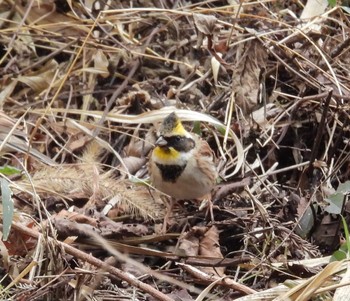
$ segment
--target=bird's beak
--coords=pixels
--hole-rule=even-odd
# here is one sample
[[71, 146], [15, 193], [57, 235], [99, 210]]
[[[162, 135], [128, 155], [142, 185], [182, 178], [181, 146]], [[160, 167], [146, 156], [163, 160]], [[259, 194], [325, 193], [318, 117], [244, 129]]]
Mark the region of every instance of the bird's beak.
[[156, 146], [163, 147], [167, 146], [168, 142], [165, 140], [163, 136], [161, 136], [156, 140], [155, 144]]

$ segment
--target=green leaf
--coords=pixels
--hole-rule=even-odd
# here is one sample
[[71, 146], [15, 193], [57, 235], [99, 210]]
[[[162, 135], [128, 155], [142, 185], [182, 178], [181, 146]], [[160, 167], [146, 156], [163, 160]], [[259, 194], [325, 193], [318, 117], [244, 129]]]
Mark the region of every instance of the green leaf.
[[344, 217], [341, 214], [341, 217], [344, 229], [345, 236], [346, 240], [347, 252], [348, 257], [349, 257], [350, 243], [350, 238], [348, 226], [346, 221]]
[[347, 181], [343, 183], [340, 183], [336, 191], [336, 193], [341, 193], [346, 194], [350, 192], [350, 181]]
[[329, 5], [332, 7], [334, 7], [336, 4], [336, 0], [328, 0]]
[[341, 212], [344, 200], [344, 194], [342, 193], [335, 193], [331, 195], [325, 200], [330, 203], [329, 204], [326, 208], [325, 206], [325, 211], [326, 211], [331, 214], [340, 214]]
[[344, 251], [339, 249], [340, 250], [335, 251], [332, 255], [330, 261], [331, 262], [335, 261], [339, 261], [343, 260], [347, 258], [347, 252]]
[[12, 192], [9, 186], [9, 182], [5, 179], [4, 178], [0, 178], [1, 190], [2, 197], [3, 213], [3, 240], [6, 241], [9, 235], [13, 219], [14, 211], [14, 204], [12, 198]]
[[0, 167], [0, 174], [2, 174], [8, 176], [19, 174], [21, 174], [21, 170], [18, 169], [14, 167], [10, 166], [2, 166], [4, 167]]
[[329, 196], [326, 200], [330, 204], [324, 210], [332, 214], [341, 214], [341, 212], [343, 205], [344, 199], [344, 195], [349, 193], [350, 191], [350, 181], [346, 181], [345, 183], [340, 183], [336, 191], [336, 192]]
[[342, 222], [343, 224], [346, 242], [342, 244], [338, 250], [333, 253], [330, 261], [340, 261], [346, 259], [348, 259], [349, 255], [350, 245], [350, 236], [348, 226], [346, 221], [344, 217], [341, 215]]
[[200, 122], [196, 121], [195, 120], [193, 127], [193, 132], [197, 134], [197, 135], [201, 135], [201, 133]]
[[298, 222], [298, 227], [296, 227], [296, 233], [303, 238], [306, 238], [310, 232], [315, 223], [314, 218], [313, 212], [310, 206], [305, 211], [305, 212], [300, 219], [299, 224]]

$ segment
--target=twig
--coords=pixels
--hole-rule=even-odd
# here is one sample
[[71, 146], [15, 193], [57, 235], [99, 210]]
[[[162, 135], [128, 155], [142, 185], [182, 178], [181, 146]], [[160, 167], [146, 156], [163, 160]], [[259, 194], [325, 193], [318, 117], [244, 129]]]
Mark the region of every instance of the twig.
[[310, 156], [308, 171], [309, 176], [311, 176], [314, 168], [313, 165], [319, 151], [319, 147], [321, 142], [321, 140], [326, 122], [326, 117], [328, 112], [330, 101], [332, 97], [332, 91], [334, 90], [330, 90], [326, 99], [322, 115], [319, 124], [313, 147]]
[[[69, 254], [73, 256], [89, 263], [97, 267], [106, 271], [122, 280], [126, 281], [126, 282], [134, 287], [139, 289], [149, 294], [158, 300], [165, 301], [173, 301], [173, 299], [167, 296], [151, 286], [139, 280], [131, 274], [109, 265], [93, 256], [88, 254], [69, 245], [65, 243], [56, 240], [50, 237], [47, 237], [48, 240], [57, 244], [62, 248]], [[13, 222], [11, 226], [24, 234], [34, 238], [39, 239], [42, 235], [42, 234], [19, 223]]]
[[75, 39], [70, 42], [66, 44], [65, 44], [60, 48], [54, 51], [48, 55], [42, 58], [36, 62], [32, 64], [31, 64], [24, 68], [18, 71], [16, 71], [16, 74], [23, 74], [27, 71], [36, 67], [44, 63], [50, 59], [61, 53], [64, 50], [73, 45], [78, 43], [79, 39]]
[[213, 199], [213, 203], [214, 203], [219, 200], [230, 194], [233, 190], [234, 191], [239, 188], [249, 185], [251, 182], [251, 178], [249, 177], [247, 177], [238, 182], [229, 183], [221, 185], [218, 188], [214, 195]]
[[[215, 281], [218, 285], [224, 286], [241, 292], [247, 294], [252, 294], [256, 293], [256, 291], [227, 277], [220, 277], [213, 275], [209, 275], [198, 269], [192, 266], [186, 264], [178, 263], [177, 265], [196, 278], [208, 284], [210, 284]], [[221, 280], [219, 279], [222, 278]]]

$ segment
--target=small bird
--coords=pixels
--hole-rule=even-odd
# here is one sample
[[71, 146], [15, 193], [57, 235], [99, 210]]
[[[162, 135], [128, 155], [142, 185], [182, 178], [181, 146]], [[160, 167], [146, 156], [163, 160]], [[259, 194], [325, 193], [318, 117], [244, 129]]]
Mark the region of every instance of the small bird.
[[164, 119], [158, 133], [156, 142], [150, 158], [149, 166], [149, 170], [151, 182], [155, 188], [177, 200], [189, 200], [202, 198], [212, 190], [215, 184], [218, 175], [214, 161], [214, 154], [208, 143], [196, 135], [186, 131], [177, 115], [173, 112]]

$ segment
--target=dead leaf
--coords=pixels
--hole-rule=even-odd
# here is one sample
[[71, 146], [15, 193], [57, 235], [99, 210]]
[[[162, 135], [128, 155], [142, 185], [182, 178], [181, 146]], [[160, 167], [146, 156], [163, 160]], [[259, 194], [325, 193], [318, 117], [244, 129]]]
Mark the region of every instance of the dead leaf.
[[194, 301], [193, 297], [191, 296], [187, 290], [183, 289], [177, 289], [167, 295], [170, 299], [171, 298], [176, 301]]
[[[189, 232], [179, 239], [179, 246], [176, 253], [180, 256], [202, 256], [208, 258], [223, 258], [220, 248], [219, 241], [219, 235], [218, 230], [214, 225], [208, 229], [207, 227], [196, 227], [198, 226], [192, 228]], [[219, 275], [220, 277], [224, 275], [225, 268], [223, 267], [214, 268], [210, 267], [202, 267], [201, 270], [208, 274], [212, 274]]]
[[16, 8], [22, 16], [26, 15], [27, 17], [28, 23], [32, 24], [32, 27], [35, 24], [45, 26], [47, 30], [49, 29], [55, 32], [60, 32], [64, 36], [72, 36], [79, 37], [84, 36], [90, 31], [87, 27], [82, 25], [80, 21], [65, 14], [58, 13], [54, 2], [47, 1], [42, 3], [34, 2], [28, 14], [26, 13], [27, 9], [18, 2], [16, 4]]
[[260, 75], [261, 71], [265, 68], [265, 63], [267, 59], [267, 54], [261, 44], [256, 40], [252, 40], [240, 44], [237, 53], [237, 59], [236, 64], [233, 70], [232, 81], [232, 89], [234, 92], [236, 103], [242, 109], [245, 114], [249, 114], [258, 103], [259, 89], [261, 80]]
[[290, 300], [302, 301], [303, 300], [310, 300], [313, 294], [326, 280], [328, 278], [341, 270], [342, 262], [337, 262], [332, 262], [327, 265], [323, 270], [316, 275], [310, 278], [306, 281], [296, 286], [284, 294], [275, 299], [273, 299], [277, 301]]
[[[10, 233], [9, 237], [6, 241], [2, 241], [7, 249], [9, 255], [23, 256], [27, 255], [29, 251], [36, 247], [38, 241], [30, 236], [24, 234], [15, 229], [12, 229]], [[34, 224], [35, 223], [31, 222], [25, 225], [29, 228], [34, 228]]]
[[327, 0], [308, 0], [304, 8], [300, 17], [300, 19], [310, 19], [317, 16], [322, 15], [325, 11], [327, 7], [329, 4]]
[[179, 245], [177, 249], [176, 250], [176, 254], [180, 256], [197, 256], [199, 253], [199, 239], [192, 230], [191, 232], [186, 233], [184, 237], [180, 237], [179, 240]]
[[339, 225], [340, 221], [339, 218], [334, 217], [332, 214], [325, 214], [322, 218], [322, 220], [320, 224], [318, 224], [315, 230], [312, 235], [313, 239], [314, 239], [316, 244], [328, 249], [333, 248], [339, 245], [340, 240]]
[[[202, 256], [206, 257], [223, 258], [223, 256], [221, 252], [219, 241], [219, 233], [217, 227], [213, 226], [212, 225], [205, 233], [203, 237], [200, 241], [199, 248], [199, 254]], [[203, 269], [206, 273], [211, 274], [209, 273], [214, 273], [221, 277], [222, 276], [224, 276], [225, 269], [224, 267], [221, 267], [217, 268], [207, 268]]]
[[28, 75], [19, 76], [17, 80], [27, 85], [37, 92], [41, 92], [49, 87], [55, 75], [58, 65], [56, 61], [52, 60], [50, 60], [50, 61], [37, 71], [33, 72]]
[[147, 161], [145, 157], [144, 158], [140, 158], [132, 156], [127, 157], [123, 158], [124, 163], [130, 173], [134, 175]]
[[[214, 55], [211, 60], [211, 65], [213, 74], [213, 78], [216, 85], [218, 84], [218, 76], [221, 64], [216, 58]], [[222, 57], [222, 55], [221, 53], [217, 53], [218, 56], [221, 57]]]
[[198, 30], [200, 32], [205, 35], [212, 35], [214, 31], [217, 19], [215, 16], [211, 15], [198, 14], [194, 14], [193, 16], [196, 27]]

